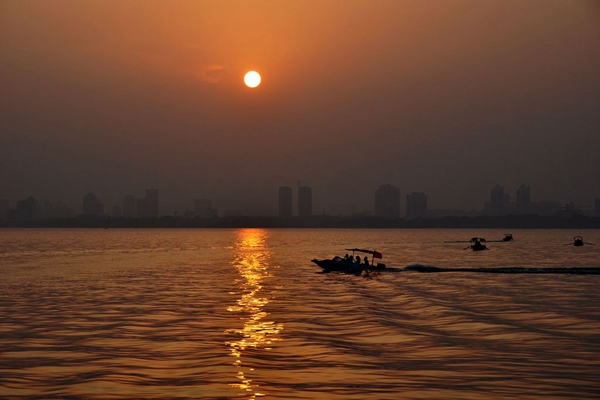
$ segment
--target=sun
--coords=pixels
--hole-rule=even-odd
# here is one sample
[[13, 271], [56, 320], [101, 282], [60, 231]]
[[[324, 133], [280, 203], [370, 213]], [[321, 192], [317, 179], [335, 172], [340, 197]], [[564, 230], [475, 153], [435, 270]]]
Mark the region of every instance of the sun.
[[248, 87], [253, 88], [257, 87], [261, 82], [261, 77], [259, 73], [255, 71], [250, 71], [245, 74], [244, 78], [244, 82]]

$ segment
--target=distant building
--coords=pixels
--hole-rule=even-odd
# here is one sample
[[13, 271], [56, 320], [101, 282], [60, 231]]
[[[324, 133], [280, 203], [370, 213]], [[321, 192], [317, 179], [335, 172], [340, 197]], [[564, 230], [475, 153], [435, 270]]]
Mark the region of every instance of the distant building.
[[122, 210], [121, 206], [114, 206], [112, 210], [112, 217], [118, 218], [122, 217]]
[[432, 219], [448, 217], [476, 217], [481, 216], [481, 211], [472, 210], [468, 211], [456, 209], [427, 209], [427, 217]]
[[576, 209], [576, 205], [573, 203], [575, 202], [570, 202], [566, 203], [563, 209], [562, 209], [566, 215], [573, 215]]
[[7, 219], [8, 217], [9, 206], [9, 202], [8, 199], [0, 199], [0, 220]]
[[293, 199], [292, 188], [290, 187], [279, 187], [279, 217], [283, 217], [287, 218], [293, 216], [293, 207], [292, 203]]
[[583, 211], [572, 202], [567, 202], [569, 203], [565, 204], [564, 208], [559, 214], [570, 217], [573, 216], [579, 216], [584, 215]]
[[98, 200], [94, 194], [90, 192], [83, 197], [83, 214], [91, 216], [100, 216], [104, 215], [104, 205]]
[[595, 198], [595, 215], [598, 217], [600, 217], [600, 198]]
[[217, 217], [217, 209], [212, 207], [212, 203], [211, 199], [194, 199], [194, 213], [196, 217], [205, 218], [212, 218]]
[[305, 186], [301, 186], [298, 190], [298, 216], [302, 217], [311, 216], [312, 214], [312, 188]]
[[132, 195], [126, 195], [123, 200], [122, 207], [122, 216], [128, 218], [132, 218], [136, 217], [136, 200], [134, 196]]
[[562, 207], [560, 203], [555, 201], [542, 201], [544, 202], [531, 203], [532, 214], [543, 216], [552, 216], [560, 214]]
[[505, 214], [506, 209], [508, 205], [506, 202], [506, 197], [504, 193], [504, 187], [497, 185], [491, 190], [490, 199], [490, 210], [491, 214], [496, 216]]
[[145, 197], [141, 199], [137, 199], [136, 204], [136, 214], [138, 218], [157, 218], [159, 214], [158, 197], [158, 190], [154, 189], [147, 189], [145, 193]]
[[235, 217], [239, 217], [243, 215], [240, 209], [227, 209], [223, 212], [223, 216], [227, 218]]
[[408, 218], [427, 217], [427, 197], [425, 193], [415, 192], [414, 193], [408, 194], [406, 198], [406, 217]]
[[60, 200], [53, 201], [51, 200], [44, 200], [43, 205], [38, 208], [38, 216], [42, 218], [72, 218], [72, 211], [70, 207], [69, 207]]
[[528, 214], [531, 212], [530, 207], [531, 206], [530, 201], [530, 186], [521, 185], [518, 189], [516, 195], [516, 210], [517, 214]]
[[17, 200], [16, 209], [9, 211], [9, 217], [12, 219], [18, 219], [20, 220], [37, 218], [38, 204], [37, 200], [30, 195], [28, 198], [18, 201]]
[[400, 189], [389, 184], [380, 186], [375, 192], [375, 217], [397, 218], [400, 217]]

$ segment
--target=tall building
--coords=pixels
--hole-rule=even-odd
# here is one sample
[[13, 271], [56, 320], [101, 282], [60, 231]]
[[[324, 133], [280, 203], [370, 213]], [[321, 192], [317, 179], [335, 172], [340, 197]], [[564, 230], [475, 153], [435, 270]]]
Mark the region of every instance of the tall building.
[[380, 186], [375, 192], [375, 216], [379, 217], [394, 218], [398, 218], [400, 215], [400, 189], [389, 184]]
[[104, 215], [104, 205], [98, 200], [94, 194], [90, 192], [83, 196], [83, 214], [91, 216], [100, 216]]
[[9, 206], [9, 202], [8, 199], [0, 199], [0, 220], [7, 219], [8, 217]]
[[427, 197], [425, 193], [418, 192], [414, 192], [407, 195], [406, 200], [406, 217], [409, 218], [425, 217], [427, 214]]
[[128, 218], [134, 218], [136, 215], [136, 200], [134, 196], [132, 195], [126, 195], [123, 200], [122, 209], [122, 216]]
[[159, 213], [158, 200], [158, 190], [154, 189], [147, 189], [145, 193], [145, 197], [141, 199], [137, 199], [136, 204], [136, 210], [138, 218], [157, 218]]
[[491, 190], [490, 199], [490, 210], [492, 215], [503, 215], [507, 206], [506, 201], [506, 197], [504, 193], [504, 187], [497, 185]]
[[11, 218], [22, 219], [32, 219], [38, 217], [37, 212], [39, 204], [37, 200], [34, 197], [30, 196], [27, 198], [16, 202], [16, 210], [9, 212]]
[[529, 214], [531, 210], [530, 197], [530, 186], [521, 185], [517, 190], [516, 197], [516, 210], [517, 214]]
[[293, 196], [291, 187], [279, 187], [279, 217], [292, 217], [293, 213], [293, 208], [292, 204]]
[[202, 218], [212, 218], [217, 217], [217, 209], [212, 207], [212, 203], [211, 199], [194, 199], [194, 216]]
[[301, 186], [298, 190], [298, 216], [302, 217], [311, 216], [312, 214], [312, 188], [305, 186]]
[[580, 208], [576, 206], [574, 202], [569, 202], [565, 204], [564, 211], [564, 215], [569, 217], [577, 215], [583, 215], [583, 213], [581, 209]]

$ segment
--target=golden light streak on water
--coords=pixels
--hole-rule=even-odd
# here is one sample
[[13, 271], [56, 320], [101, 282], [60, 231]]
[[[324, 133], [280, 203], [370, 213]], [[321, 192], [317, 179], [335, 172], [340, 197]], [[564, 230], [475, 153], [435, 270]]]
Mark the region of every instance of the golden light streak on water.
[[283, 328], [283, 324], [265, 319], [270, 315], [263, 309], [269, 302], [269, 298], [265, 294], [261, 293], [263, 281], [271, 277], [269, 270], [269, 259], [271, 254], [266, 246], [267, 231], [259, 229], [245, 229], [240, 231], [236, 245], [236, 257], [232, 263], [238, 272], [239, 277], [235, 282], [241, 294], [235, 305], [229, 306], [227, 311], [240, 315], [244, 327], [237, 329], [227, 329], [225, 334], [237, 336], [237, 340], [225, 342], [230, 349], [230, 355], [236, 360], [232, 363], [238, 369], [236, 377], [239, 382], [231, 383], [230, 386], [243, 391], [249, 400], [266, 395], [257, 391], [260, 385], [252, 380], [250, 375], [256, 375], [254, 368], [245, 365], [246, 352], [253, 351], [270, 350], [272, 345], [281, 339], [278, 335]]

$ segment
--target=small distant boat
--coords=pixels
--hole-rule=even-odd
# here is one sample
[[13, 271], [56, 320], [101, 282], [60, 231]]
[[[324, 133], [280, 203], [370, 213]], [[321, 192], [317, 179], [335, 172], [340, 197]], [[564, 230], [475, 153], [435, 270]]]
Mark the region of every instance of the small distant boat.
[[506, 242], [514, 240], [513, 235], [509, 233], [505, 233], [504, 235], [505, 235], [503, 239], [501, 240], [504, 242]]
[[565, 245], [572, 245], [576, 247], [580, 247], [584, 245], [584, 244], [596, 246], [595, 245], [594, 243], [584, 242], [584, 241], [582, 236], [575, 236], [573, 240], [573, 243], [569, 243]]
[[[311, 261], [320, 267], [326, 272], [336, 271], [340, 272], [359, 273], [364, 270], [371, 271], [380, 271], [386, 269], [386, 265], [382, 263], [375, 264], [375, 259], [382, 259], [382, 253], [373, 250], [353, 248], [354, 249], [345, 249], [348, 251], [352, 251], [352, 256], [346, 255], [345, 257], [335, 256], [330, 259], [312, 259]], [[356, 251], [357, 253], [371, 254], [371, 262], [368, 261], [368, 256], [365, 256], [362, 262], [360, 256], [355, 256]]]
[[470, 245], [464, 248], [463, 250], [471, 249], [474, 251], [476, 251], [489, 250], [484, 243], [486, 242], [486, 238], [481, 238], [473, 237], [470, 241]]

